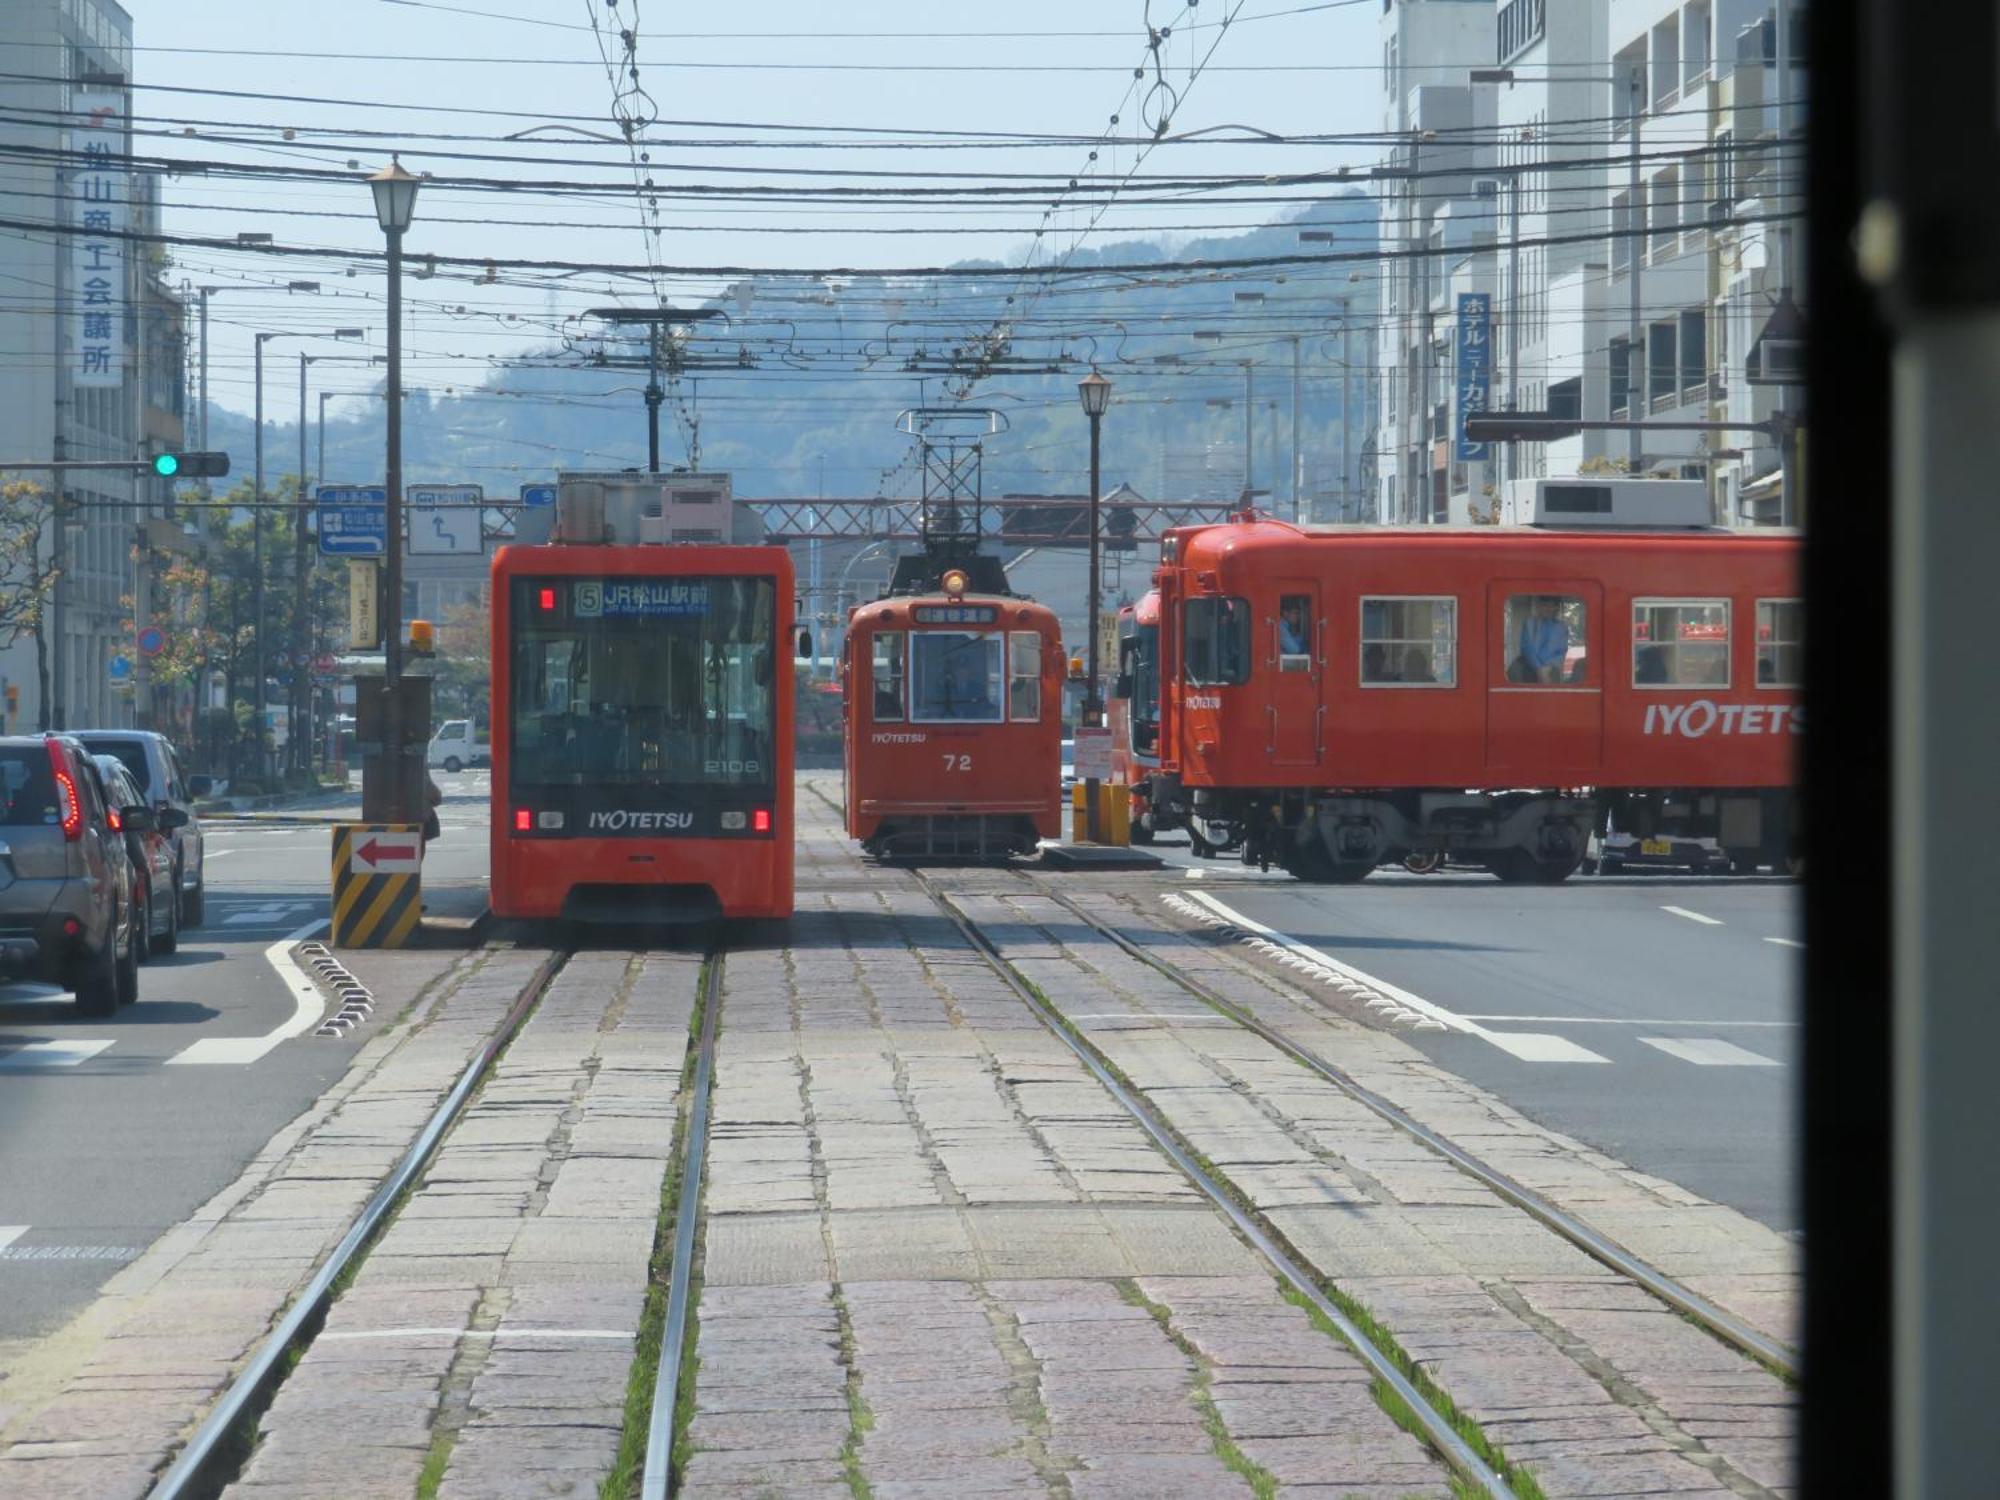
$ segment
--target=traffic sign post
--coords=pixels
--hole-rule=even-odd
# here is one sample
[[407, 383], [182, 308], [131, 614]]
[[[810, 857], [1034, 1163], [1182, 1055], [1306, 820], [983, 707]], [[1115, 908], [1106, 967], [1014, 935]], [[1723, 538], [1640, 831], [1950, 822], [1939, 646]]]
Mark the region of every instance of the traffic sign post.
[[553, 484], [522, 484], [519, 492], [522, 505], [529, 508], [554, 507], [557, 496], [557, 486]]
[[331, 942], [336, 948], [405, 947], [418, 928], [421, 912], [422, 829], [414, 824], [338, 824], [333, 831], [332, 865]]
[[132, 660], [121, 654], [111, 657], [107, 665], [108, 675], [113, 682], [123, 682], [130, 678], [133, 670]]
[[378, 486], [322, 486], [317, 487], [319, 549], [322, 555], [345, 557], [380, 557], [387, 551], [386, 488]]
[[405, 509], [409, 555], [483, 555], [485, 549], [482, 519], [483, 488], [475, 483], [431, 486], [412, 486], [407, 489]]
[[136, 642], [139, 652], [146, 657], [156, 657], [164, 651], [168, 640], [165, 633], [159, 626], [147, 626], [138, 632]]

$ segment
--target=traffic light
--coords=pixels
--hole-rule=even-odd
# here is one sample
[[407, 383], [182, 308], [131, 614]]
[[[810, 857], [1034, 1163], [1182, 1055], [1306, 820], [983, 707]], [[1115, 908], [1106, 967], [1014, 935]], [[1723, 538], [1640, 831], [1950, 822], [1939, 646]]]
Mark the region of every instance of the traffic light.
[[172, 452], [157, 454], [152, 460], [152, 470], [159, 477], [174, 479], [216, 477], [226, 476], [230, 469], [229, 455], [225, 452], [204, 451], [200, 452]]

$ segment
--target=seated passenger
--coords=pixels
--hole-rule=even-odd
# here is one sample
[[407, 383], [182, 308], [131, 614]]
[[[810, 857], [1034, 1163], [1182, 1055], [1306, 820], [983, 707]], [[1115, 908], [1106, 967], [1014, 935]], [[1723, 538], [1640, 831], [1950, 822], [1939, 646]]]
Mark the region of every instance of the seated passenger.
[[1362, 679], [1364, 683], [1377, 683], [1392, 682], [1397, 679], [1389, 672], [1385, 648], [1380, 643], [1371, 643], [1364, 648], [1362, 667]]
[[1639, 646], [1634, 669], [1634, 682], [1638, 685], [1661, 685], [1669, 681], [1664, 648], [1656, 644]]
[[1432, 673], [1428, 654], [1423, 648], [1412, 646], [1406, 649], [1403, 658], [1403, 667], [1401, 680], [1407, 683], [1434, 683], [1436, 680]]

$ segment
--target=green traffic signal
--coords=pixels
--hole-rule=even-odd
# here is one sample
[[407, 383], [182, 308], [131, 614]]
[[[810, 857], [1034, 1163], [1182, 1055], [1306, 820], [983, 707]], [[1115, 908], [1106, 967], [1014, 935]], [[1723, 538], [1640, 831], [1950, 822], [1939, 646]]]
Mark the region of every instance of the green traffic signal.
[[157, 454], [151, 461], [153, 473], [162, 478], [193, 478], [226, 476], [229, 472], [230, 462], [227, 452], [199, 451]]

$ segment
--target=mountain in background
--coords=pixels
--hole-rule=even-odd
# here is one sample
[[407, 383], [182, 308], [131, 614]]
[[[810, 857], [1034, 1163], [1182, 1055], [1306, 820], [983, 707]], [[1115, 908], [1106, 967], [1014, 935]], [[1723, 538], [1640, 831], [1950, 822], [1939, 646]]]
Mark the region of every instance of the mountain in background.
[[[1151, 498], [1232, 498], [1242, 489], [1242, 359], [1255, 360], [1254, 482], [1285, 498], [1291, 456], [1292, 332], [1301, 338], [1300, 444], [1306, 496], [1334, 494], [1340, 470], [1342, 387], [1336, 294], [1351, 294], [1355, 444], [1365, 442], [1377, 282], [1297, 265], [1259, 273], [1180, 271], [1083, 296], [1043, 298], [1028, 314], [1089, 315], [1097, 334], [1050, 337], [1030, 322], [1008, 353], [1015, 363], [1066, 366], [1061, 374], [993, 374], [979, 385], [971, 403], [1005, 411], [1009, 429], [986, 444], [985, 493], [1083, 493], [1087, 488], [1087, 427], [1075, 395], [1075, 380], [1092, 362], [1118, 386], [1103, 428], [1105, 489], [1124, 481]], [[733, 321], [696, 341], [701, 361], [737, 357], [739, 337], [753, 367], [687, 372], [662, 412], [662, 467], [686, 466], [691, 418], [698, 422], [701, 468], [731, 472], [739, 496], [913, 496], [919, 478], [895, 419], [903, 408], [946, 401], [944, 376], [905, 372], [917, 348], [936, 366], [989, 328], [1021, 285], [1016, 274], [995, 263], [992, 277], [756, 282], [748, 300], [716, 299]], [[406, 482], [478, 482], [496, 499], [562, 470], [645, 466], [644, 369], [590, 368], [545, 346], [524, 348], [478, 383], [407, 382], [404, 431]], [[1220, 260], [1297, 253], [1301, 228], [1331, 230], [1333, 251], [1369, 256], [1378, 243], [1374, 202], [1352, 191], [1242, 235], [1122, 240], [1075, 254], [1069, 267]], [[324, 478], [336, 482], [381, 482], [383, 446], [379, 380], [365, 414], [357, 397], [333, 404], [325, 430]], [[253, 422], [218, 408], [211, 411], [211, 445], [231, 451], [235, 475], [252, 472]], [[272, 420], [265, 429], [267, 485], [298, 467], [297, 426]], [[836, 346], [874, 356], [867, 369], [832, 368]], [[275, 378], [266, 388], [267, 411], [287, 407], [291, 386]], [[315, 401], [308, 418], [308, 465], [318, 469]], [[1222, 337], [1198, 342], [1206, 318]]]

